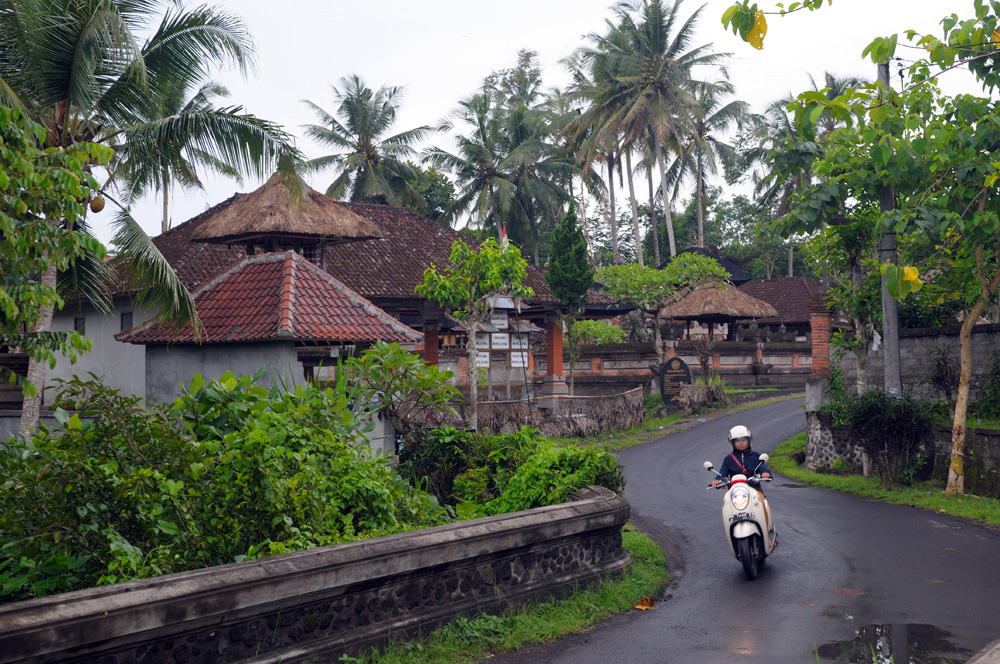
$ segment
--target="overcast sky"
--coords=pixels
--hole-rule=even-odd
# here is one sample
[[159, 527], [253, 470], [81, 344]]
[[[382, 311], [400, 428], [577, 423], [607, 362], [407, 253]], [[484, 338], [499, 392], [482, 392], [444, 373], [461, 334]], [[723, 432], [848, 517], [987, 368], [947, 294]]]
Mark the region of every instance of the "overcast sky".
[[[461, 0], [371, 0], [362, 3], [337, 0], [218, 0], [214, 2], [243, 17], [257, 44], [258, 69], [247, 81], [232, 72], [221, 72], [213, 78], [227, 85], [232, 94], [229, 101], [283, 126], [289, 133], [299, 136], [298, 145], [311, 159], [325, 153], [323, 148], [302, 137], [301, 126], [316, 121], [301, 99], [309, 99], [330, 112], [335, 110], [331, 88], [340, 78], [356, 72], [374, 89], [386, 84], [406, 87], [395, 132], [436, 122], [454, 109], [458, 101], [472, 94], [491, 71], [513, 66], [519, 48], [538, 51], [545, 87], [565, 87], [568, 78], [559, 61], [584, 43], [587, 33], [604, 31], [606, 19], [611, 18], [610, 0], [504, 0], [490, 3]], [[939, 33], [939, 20], [953, 11], [964, 19], [973, 16], [973, 0], [837, 0], [817, 11], [767, 17], [769, 27], [762, 51], [757, 51], [722, 28], [720, 17], [732, 0], [709, 0], [702, 9], [695, 44], [713, 43], [716, 51], [732, 53], [728, 72], [738, 94], [758, 112], [772, 99], [809, 88], [809, 73], [820, 81], [825, 70], [841, 75], [874, 76], [874, 65], [861, 59], [861, 51], [873, 38], [912, 29]], [[205, 191], [172, 190], [171, 218], [175, 226], [239, 191], [252, 191], [263, 182], [235, 182], [207, 177]], [[134, 209], [134, 215], [151, 236], [160, 233], [160, 200], [147, 198]], [[945, 91], [977, 91], [964, 70], [947, 74]], [[310, 177], [311, 186], [324, 191], [335, 175], [330, 171]], [[111, 240], [98, 214], [90, 218], [103, 242]], [[684, 15], [692, 14], [702, 3], [684, 0]], [[439, 135], [430, 140], [450, 149], [451, 140]], [[912, 59], [918, 51], [900, 48], [896, 55]], [[774, 6], [769, 0], [761, 0], [762, 9]]]

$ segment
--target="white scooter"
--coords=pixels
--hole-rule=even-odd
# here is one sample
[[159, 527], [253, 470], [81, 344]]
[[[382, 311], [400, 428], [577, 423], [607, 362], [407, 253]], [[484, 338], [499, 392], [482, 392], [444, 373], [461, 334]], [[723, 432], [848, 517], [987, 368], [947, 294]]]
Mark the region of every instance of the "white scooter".
[[[723, 523], [728, 543], [734, 556], [741, 561], [745, 575], [750, 581], [757, 577], [759, 568], [773, 551], [777, 544], [777, 538], [768, 504], [763, 494], [748, 483], [748, 478], [741, 474], [734, 475], [731, 480], [723, 477], [716, 471], [720, 483], [715, 488], [710, 484], [708, 488], [728, 489], [724, 499], [722, 511]], [[754, 475], [751, 481], [760, 482], [770, 482], [771, 478], [763, 478], [754, 470]], [[704, 464], [705, 470], [714, 471], [714, 465], [707, 460]], [[760, 454], [760, 464], [766, 463], [769, 458], [767, 454]]]

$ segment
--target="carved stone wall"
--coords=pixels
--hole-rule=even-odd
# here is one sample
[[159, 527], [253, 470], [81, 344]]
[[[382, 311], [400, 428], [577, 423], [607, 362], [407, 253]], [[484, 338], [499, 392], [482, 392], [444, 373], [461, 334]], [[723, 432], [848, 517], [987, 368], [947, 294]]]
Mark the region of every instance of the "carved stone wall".
[[458, 617], [515, 606], [529, 599], [563, 594], [575, 587], [624, 570], [631, 562], [622, 546], [621, 529], [630, 514], [627, 501], [601, 487], [589, 487], [577, 493], [570, 503], [380, 538], [31, 600], [0, 608], [0, 663], [19, 661], [115, 664], [184, 664], [230, 662], [291, 662], [335, 661], [340, 655], [421, 630], [430, 629]]

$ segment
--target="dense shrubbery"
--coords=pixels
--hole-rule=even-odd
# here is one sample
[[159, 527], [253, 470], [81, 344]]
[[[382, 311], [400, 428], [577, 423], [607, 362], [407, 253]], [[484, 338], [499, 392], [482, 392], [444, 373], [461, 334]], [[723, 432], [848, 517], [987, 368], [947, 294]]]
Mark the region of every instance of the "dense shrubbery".
[[421, 440], [401, 452], [400, 473], [411, 478], [419, 486], [423, 486], [446, 505], [454, 506], [459, 516], [466, 517], [497, 514], [564, 502], [572, 492], [591, 484], [604, 486], [617, 492], [624, 490], [624, 476], [614, 456], [601, 450], [571, 446], [558, 447], [538, 435], [537, 430], [527, 427], [510, 434], [493, 435], [460, 431], [447, 427], [426, 432]]
[[16, 600], [49, 593], [225, 563], [433, 525], [448, 518], [428, 494], [417, 491], [395, 474], [388, 459], [375, 454], [359, 434], [363, 427], [349, 409], [343, 390], [298, 387], [293, 393], [256, 387], [252, 378], [227, 376], [207, 384], [199, 376], [174, 404], [144, 409], [136, 398], [121, 396], [95, 382], [67, 384], [59, 398], [60, 405], [78, 412], [71, 417], [59, 409], [57, 431], [41, 430], [31, 441], [10, 440], [0, 451], [3, 507], [0, 518], [0, 600]]
[[457, 515], [466, 518], [564, 502], [574, 490], [597, 483], [620, 492], [625, 481], [614, 457], [602, 451], [555, 447], [530, 428], [498, 437], [446, 429], [417, 432], [396, 469], [392, 460], [374, 453], [362, 434], [371, 428], [365, 413], [352, 412], [349, 404], [369, 403], [341, 382], [334, 388], [296, 387], [294, 391], [256, 386], [254, 377], [225, 376], [209, 383], [198, 376], [174, 403], [144, 408], [137, 398], [123, 396], [95, 381], [66, 383], [57, 398], [56, 428], [42, 428], [30, 441], [12, 439], [0, 445], [0, 603], [383, 535], [443, 523]]
[[839, 366], [834, 365], [826, 390], [831, 400], [817, 411], [830, 415], [833, 424], [849, 426], [853, 440], [865, 451], [875, 471], [888, 488], [898, 484], [909, 485], [925, 462], [927, 447], [933, 436], [932, 429], [936, 421], [950, 418], [949, 406], [946, 402], [926, 403], [906, 397], [898, 398], [879, 390], [870, 390], [859, 396], [848, 391], [842, 383], [842, 373]]
[[854, 400], [849, 413], [851, 435], [864, 450], [871, 462], [872, 467], [888, 489], [897, 484], [911, 485], [916, 473], [925, 462], [924, 452], [927, 445], [932, 442], [933, 406], [907, 397], [898, 398], [880, 390], [870, 390]]

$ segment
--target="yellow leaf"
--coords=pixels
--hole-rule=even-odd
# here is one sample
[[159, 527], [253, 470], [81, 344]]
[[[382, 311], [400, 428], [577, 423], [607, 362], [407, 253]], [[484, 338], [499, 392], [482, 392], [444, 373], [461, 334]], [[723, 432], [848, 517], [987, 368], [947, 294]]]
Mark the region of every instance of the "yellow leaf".
[[755, 22], [752, 30], [747, 36], [748, 43], [757, 50], [762, 50], [763, 46], [763, 39], [767, 31], [766, 19], [762, 10], [758, 10], [755, 18]]
[[919, 283], [918, 275], [919, 277], [918, 269], [914, 266], [905, 266], [904, 269], [903, 280], [917, 282]]
[[992, 34], [992, 40], [994, 44], [996, 44], [1000, 45], [1000, 31], [996, 30], [994, 30]]
[[649, 610], [653, 609], [654, 601], [651, 597], [642, 597], [640, 603], [635, 606], [636, 609], [645, 610]]

